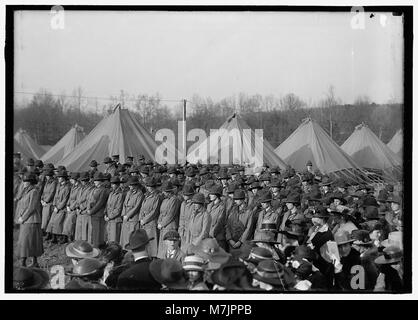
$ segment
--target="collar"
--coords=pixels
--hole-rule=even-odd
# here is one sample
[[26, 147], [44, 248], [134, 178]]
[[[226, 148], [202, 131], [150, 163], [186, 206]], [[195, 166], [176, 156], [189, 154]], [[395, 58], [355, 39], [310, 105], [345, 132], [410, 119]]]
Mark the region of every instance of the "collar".
[[140, 252], [138, 253], [133, 253], [134, 259], [135, 262], [140, 260], [147, 259], [149, 258], [148, 254], [145, 252]]
[[324, 224], [324, 225], [320, 227], [317, 231], [318, 232], [327, 232], [329, 230], [328, 225], [329, 224]]

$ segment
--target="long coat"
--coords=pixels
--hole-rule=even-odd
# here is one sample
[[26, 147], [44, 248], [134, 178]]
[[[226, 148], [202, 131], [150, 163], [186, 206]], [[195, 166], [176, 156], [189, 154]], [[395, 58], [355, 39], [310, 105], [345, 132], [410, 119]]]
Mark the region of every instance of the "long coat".
[[95, 247], [99, 247], [100, 245], [104, 243], [104, 234], [105, 230], [104, 217], [104, 212], [109, 193], [109, 190], [102, 185], [93, 189], [88, 200], [87, 205], [88, 211], [87, 215], [89, 216], [87, 231], [88, 237], [87, 241]]
[[185, 246], [186, 242], [186, 235], [190, 220], [190, 218], [192, 211], [192, 203], [191, 199], [182, 202], [180, 208], [179, 222], [179, 226], [178, 230], [181, 240], [181, 247], [182, 251], [186, 251], [187, 247]]
[[59, 211], [53, 212], [50, 219], [50, 223], [48, 224], [47, 231], [59, 235], [63, 234], [63, 226], [66, 214], [66, 205], [68, 201], [71, 189], [71, 185], [67, 182], [64, 183], [57, 186], [57, 190], [53, 202], [53, 207]]
[[158, 225], [162, 225], [159, 231], [158, 258], [159, 257], [163, 256], [167, 249], [163, 240], [165, 233], [169, 230], [177, 230], [178, 228], [179, 211], [181, 203], [176, 195], [173, 194], [163, 199], [161, 203], [159, 216], [157, 222]]
[[[288, 210], [284, 213], [279, 227], [279, 231], [283, 231], [289, 229], [288, 226], [290, 223], [291, 225], [293, 221], [304, 220], [304, 216], [302, 212], [298, 209], [296, 211], [292, 213], [290, 210]], [[282, 238], [282, 234], [279, 233], [277, 238], [278, 240], [278, 242], [282, 242], [283, 236]]]
[[43, 242], [41, 228], [41, 215], [38, 204], [39, 198], [39, 190], [34, 186], [30, 186], [25, 188], [21, 198], [16, 207], [16, 217], [21, 219], [20, 224], [19, 235], [17, 247], [17, 254], [20, 258], [27, 257], [37, 257], [43, 255]]
[[120, 243], [123, 249], [129, 242], [129, 238], [131, 233], [135, 230], [139, 228], [139, 213], [144, 197], [143, 193], [138, 189], [133, 189], [128, 191], [124, 199], [121, 216], [123, 217], [127, 216], [127, 218], [123, 220], [121, 231], [120, 239]]
[[64, 220], [63, 234], [70, 237], [73, 237], [75, 232], [75, 228], [77, 215], [78, 203], [78, 196], [81, 191], [82, 190], [81, 185], [73, 185], [71, 189], [70, 195], [67, 204], [67, 212], [65, 222]]
[[255, 234], [254, 236], [261, 231], [261, 227], [263, 223], [263, 222], [267, 221], [271, 223], [278, 223], [279, 215], [278, 211], [274, 210], [272, 206], [267, 207], [269, 208], [263, 209], [258, 213], [258, 214], [256, 226], [255, 230]]
[[95, 188], [93, 184], [81, 185], [77, 200], [78, 204], [74, 240], [81, 240], [88, 241], [88, 226], [90, 218], [87, 214], [87, 206], [90, 195]]
[[146, 193], [139, 213], [140, 227], [146, 231], [149, 238], [153, 238], [149, 243], [148, 251], [150, 256], [153, 257], [157, 256], [158, 244], [157, 225], [157, 221], [162, 200], [161, 194], [156, 191], [150, 193]]
[[108, 198], [105, 210], [105, 214], [109, 219], [106, 224], [106, 241], [113, 241], [119, 243], [120, 239], [120, 235], [122, 220], [121, 216], [124, 200], [125, 194], [119, 186], [117, 189], [111, 191]]
[[254, 221], [253, 217], [254, 211], [249, 208], [245, 204], [241, 206], [234, 205], [228, 218], [226, 226], [226, 241], [232, 240], [236, 242], [239, 241], [243, 243], [248, 240], [252, 240], [252, 233]]
[[46, 230], [48, 224], [51, 216], [52, 208], [52, 203], [56, 192], [57, 186], [57, 180], [52, 178], [50, 178], [50, 179], [46, 181], [43, 191], [41, 199], [45, 203], [42, 208], [42, 220], [41, 229]]
[[210, 202], [206, 210], [211, 216], [211, 226], [209, 232], [209, 237], [215, 238], [221, 246], [225, 249], [226, 243], [225, 231], [226, 225], [226, 210], [224, 201], [219, 201], [217, 204]]
[[204, 208], [200, 208], [199, 210], [191, 213], [187, 229], [186, 230], [186, 234], [184, 246], [187, 250], [186, 249], [186, 253], [188, 253], [188, 249], [191, 244], [196, 245], [202, 240], [208, 238], [211, 224], [211, 216]]

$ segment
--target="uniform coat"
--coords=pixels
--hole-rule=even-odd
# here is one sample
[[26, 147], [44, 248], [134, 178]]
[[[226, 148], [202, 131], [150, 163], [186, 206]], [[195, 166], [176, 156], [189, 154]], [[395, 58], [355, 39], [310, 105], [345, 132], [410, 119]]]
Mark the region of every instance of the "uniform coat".
[[105, 215], [110, 219], [106, 223], [106, 241], [113, 241], [119, 243], [120, 239], [120, 234], [122, 222], [122, 217], [121, 217], [125, 194], [119, 186], [116, 190], [110, 192], [107, 202], [105, 210]]
[[17, 205], [16, 214], [17, 219], [21, 218], [17, 248], [17, 254], [19, 258], [30, 257], [37, 257], [43, 255], [43, 243], [41, 227], [41, 216], [38, 205], [39, 197], [39, 192], [36, 186], [32, 185], [25, 189], [20, 200]]
[[156, 191], [148, 192], [145, 194], [143, 202], [139, 212], [140, 227], [146, 231], [149, 238], [153, 238], [149, 243], [148, 252], [151, 257], [156, 257], [158, 249], [157, 221], [158, 218], [160, 207], [162, 200], [162, 195]]
[[186, 237], [188, 226], [190, 221], [190, 217], [192, 212], [192, 203], [191, 199], [187, 200], [184, 200], [181, 204], [180, 208], [179, 225], [178, 231], [181, 239], [181, 250], [185, 252], [187, 248], [185, 245], [186, 243]]
[[[234, 205], [228, 218], [226, 226], [226, 239], [229, 244], [229, 240], [232, 240], [236, 242], [240, 240], [241, 244], [248, 240], [252, 240], [252, 234], [254, 221], [253, 217], [254, 213], [245, 203], [240, 206]], [[240, 248], [234, 248], [229, 245], [230, 248], [230, 250], [238, 249]]]
[[71, 185], [67, 182], [65, 182], [57, 186], [57, 190], [54, 197], [53, 204], [54, 209], [56, 208], [58, 211], [52, 214], [50, 221], [47, 228], [47, 232], [50, 232], [57, 235], [63, 235], [63, 226], [66, 214], [66, 207], [69, 197], [71, 189]]
[[[302, 212], [298, 209], [295, 210], [297, 211], [292, 212], [289, 210], [288, 210], [284, 213], [279, 227], [279, 231], [283, 231], [289, 229], [287, 226], [292, 223], [292, 221], [300, 220], [304, 219], [304, 216]], [[282, 234], [279, 233], [277, 238], [279, 242], [282, 242], [283, 236], [282, 238]]]
[[138, 189], [133, 189], [128, 191], [124, 199], [121, 216], [122, 218], [126, 216], [127, 218], [123, 220], [121, 231], [120, 241], [120, 245], [124, 248], [129, 242], [129, 238], [131, 233], [135, 230], [139, 228], [139, 214], [140, 210], [144, 197], [143, 193]]
[[77, 184], [72, 186], [69, 198], [67, 205], [67, 211], [66, 218], [64, 222], [63, 230], [63, 234], [69, 237], [74, 237], [76, 221], [77, 217], [77, 210], [79, 205], [78, 202], [78, 196], [81, 191], [82, 190], [81, 185]]
[[196, 211], [191, 213], [188, 225], [186, 232], [185, 243], [184, 245], [187, 250], [192, 243], [195, 247], [201, 240], [208, 238], [211, 225], [211, 216], [204, 208], [200, 208], [200, 209]]
[[109, 190], [102, 185], [94, 188], [90, 194], [90, 197], [88, 198], [87, 207], [89, 211], [87, 212], [88, 218], [89, 216], [87, 227], [88, 228], [87, 233], [88, 237], [87, 241], [95, 247], [99, 247], [100, 245], [104, 243], [104, 234], [105, 230], [104, 219], [104, 212], [109, 193]]
[[161, 285], [153, 278], [149, 270], [149, 266], [153, 259], [146, 257], [136, 261], [126, 270], [121, 273], [118, 278], [117, 283], [117, 289], [132, 290], [160, 291]]
[[54, 198], [58, 183], [56, 179], [50, 178], [50, 179], [46, 181], [43, 191], [41, 199], [45, 203], [42, 208], [42, 221], [41, 228], [45, 231], [47, 227], [51, 216], [52, 210], [52, 203]]
[[88, 237], [88, 223], [90, 218], [87, 214], [87, 208], [88, 200], [92, 191], [94, 190], [94, 185], [92, 184], [81, 185], [77, 200], [78, 204], [78, 207], [76, 220], [75, 233], [74, 240], [82, 240], [87, 241]]
[[164, 255], [167, 249], [165, 244], [163, 238], [165, 234], [168, 230], [177, 230], [178, 228], [179, 211], [181, 203], [176, 195], [173, 194], [162, 200], [160, 208], [160, 212], [157, 223], [159, 225], [161, 225], [161, 229], [159, 229], [159, 237], [158, 252], [158, 256]]
[[211, 218], [211, 224], [209, 232], [209, 237], [217, 239], [219, 245], [225, 249], [227, 249], [226, 238], [225, 234], [226, 222], [226, 210], [224, 201], [219, 201], [216, 205], [213, 200], [207, 207], [206, 211], [210, 214]]
[[161, 255], [162, 256], [157, 258], [166, 259], [170, 259], [168, 258], [174, 259], [181, 262], [182, 263], [186, 255], [179, 247], [178, 249], [171, 253], [166, 250], [166, 251], [161, 254]]
[[269, 222], [278, 224], [279, 215], [277, 210], [274, 210], [272, 206], [270, 206], [265, 209], [262, 209], [259, 213], [257, 220], [256, 228], [255, 232], [256, 234], [261, 231], [261, 227], [263, 222], [267, 221]]

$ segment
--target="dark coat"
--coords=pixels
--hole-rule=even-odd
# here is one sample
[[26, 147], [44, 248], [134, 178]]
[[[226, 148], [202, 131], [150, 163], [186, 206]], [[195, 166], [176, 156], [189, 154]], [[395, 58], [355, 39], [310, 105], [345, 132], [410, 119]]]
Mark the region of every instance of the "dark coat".
[[335, 285], [337, 290], [349, 291], [355, 289], [351, 287], [351, 280], [353, 276], [351, 272], [353, 266], [357, 266], [361, 265], [360, 253], [356, 249], [352, 248], [349, 254], [345, 257], [340, 257], [340, 261], [343, 267], [341, 272], [335, 274]]
[[149, 266], [152, 261], [152, 258], [144, 258], [136, 261], [126, 270], [122, 272], [118, 278], [117, 285], [117, 289], [132, 290], [157, 291], [161, 290], [161, 285], [153, 278], [149, 270]]

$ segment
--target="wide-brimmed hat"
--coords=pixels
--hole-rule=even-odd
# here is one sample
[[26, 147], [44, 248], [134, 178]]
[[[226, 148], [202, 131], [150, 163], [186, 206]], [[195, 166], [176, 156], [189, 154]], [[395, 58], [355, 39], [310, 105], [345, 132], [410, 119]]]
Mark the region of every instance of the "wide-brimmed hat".
[[163, 192], [168, 192], [173, 191], [175, 190], [175, 186], [173, 184], [170, 180], [163, 182], [162, 188], [161, 188]]
[[140, 184], [140, 182], [137, 176], [130, 176], [128, 180], [128, 184], [129, 186], [138, 185]]
[[397, 246], [391, 245], [393, 246], [386, 247], [383, 251], [383, 255], [382, 255], [378, 257], [373, 261], [377, 264], [393, 264], [397, 263], [401, 261], [403, 256], [403, 251]]
[[247, 268], [245, 264], [235, 259], [229, 259], [226, 263], [222, 264], [219, 269], [215, 270], [211, 275], [211, 279], [214, 284], [218, 285], [227, 289], [235, 289], [236, 287], [235, 285], [240, 279], [248, 274]]
[[78, 180], [80, 176], [79, 172], [71, 172], [70, 177], [70, 179], [77, 180]]
[[68, 257], [77, 258], [94, 258], [99, 256], [100, 252], [100, 250], [96, 248], [94, 248], [91, 244], [86, 241], [82, 240], [77, 240], [67, 245], [65, 249], [66, 254]]
[[353, 244], [361, 246], [369, 246], [373, 244], [373, 240], [370, 239], [370, 235], [369, 231], [365, 230], [353, 230], [351, 233], [351, 237], [354, 241]]
[[298, 239], [302, 236], [304, 236], [304, 233], [300, 232], [300, 231], [288, 229], [289, 230], [281, 230], [277, 232], [283, 234], [288, 238], [291, 239]]
[[81, 172], [80, 177], [80, 181], [83, 181], [90, 180], [90, 177], [89, 172]]
[[321, 202], [323, 201], [321, 193], [318, 189], [317, 191], [312, 191], [307, 195], [306, 200], [310, 201], [314, 201]]
[[277, 286], [281, 284], [285, 285], [284, 280], [280, 279], [283, 275], [284, 270], [284, 266], [280, 263], [276, 261], [271, 259], [272, 260], [265, 260], [260, 262], [257, 266], [256, 271], [253, 275], [253, 278], [259, 281]]
[[233, 196], [233, 200], [244, 200], [246, 198], [244, 190], [240, 189], [236, 189], [234, 192]]
[[364, 197], [361, 205], [363, 206], [361, 207], [369, 207], [369, 206], [378, 208], [379, 206], [379, 205], [374, 197], [370, 196], [365, 196], [367, 197]]
[[351, 237], [349, 232], [345, 230], [338, 230], [334, 235], [334, 239], [337, 244], [337, 245], [341, 245], [354, 242], [356, 240]]
[[109, 157], [105, 157], [103, 161], [104, 164], [113, 163], [114, 161]]
[[214, 185], [210, 188], [209, 193], [210, 194], [217, 195], [215, 196], [221, 197], [223, 193], [223, 187], [220, 185]]
[[56, 177], [59, 177], [68, 178], [68, 174], [67, 171], [62, 170], [58, 170], [58, 174], [57, 172]]
[[222, 247], [220, 247], [216, 239], [212, 238], [207, 238], [202, 240], [195, 246], [191, 245], [189, 250], [196, 255], [202, 257], [205, 261], [209, 261], [213, 263], [221, 264], [227, 262], [231, 255], [226, 252]]
[[260, 198], [259, 200], [261, 203], [266, 202], [271, 202], [272, 200], [272, 194], [268, 191], [262, 193]]
[[288, 195], [287, 198], [283, 199], [283, 203], [287, 203], [298, 204], [300, 203], [300, 195], [296, 193], [292, 193]]
[[150, 187], [156, 187], [157, 184], [156, 179], [155, 179], [152, 177], [146, 177], [144, 180], [144, 182], [145, 186]]
[[93, 180], [96, 181], [103, 181], [107, 179], [105, 175], [101, 172], [100, 173], [99, 171], [95, 173], [94, 178]]
[[234, 191], [238, 189], [237, 188], [236, 184], [232, 183], [230, 183], [227, 187], [227, 192], [228, 194], [236, 192]]
[[264, 260], [268, 260], [273, 259], [272, 252], [266, 248], [256, 246], [252, 248], [247, 258], [244, 258], [245, 261], [252, 263], [256, 265], [260, 262]]
[[369, 206], [365, 207], [365, 208], [363, 217], [367, 220], [375, 220], [379, 219], [379, 215], [378, 208], [373, 206]]
[[54, 174], [54, 173], [53, 169], [49, 168], [45, 169], [44, 170], [44, 175], [47, 176], [53, 176]]
[[110, 183], [113, 184], [120, 184], [121, 182], [119, 177], [117, 176], [113, 176], [112, 178], [111, 176]]
[[189, 184], [185, 184], [183, 187], [182, 191], [184, 195], [190, 196], [195, 194], [193, 186]]
[[130, 250], [134, 250], [138, 248], [142, 247], [149, 243], [152, 239], [153, 241], [154, 237], [149, 238], [145, 230], [143, 229], [138, 229], [134, 231], [130, 235], [129, 239], [129, 243], [125, 246], [125, 249]]
[[190, 167], [186, 170], [185, 175], [188, 177], [194, 177], [196, 174], [196, 172], [194, 168], [192, 167]]
[[205, 263], [204, 259], [197, 255], [188, 255], [190, 256], [186, 256], [183, 261], [183, 269], [186, 271], [201, 271], [203, 272], [205, 267]]
[[382, 246], [387, 247], [395, 245], [402, 249], [403, 247], [403, 232], [401, 231], [393, 231], [395, 232], [390, 232], [387, 239], [383, 240], [381, 243]]
[[41, 269], [37, 268], [15, 267], [13, 271], [13, 289], [18, 290], [30, 290], [43, 289], [48, 284], [49, 280], [49, 276], [47, 272]]
[[183, 267], [180, 261], [174, 259], [168, 258], [170, 259], [156, 259], [151, 262], [149, 266], [149, 270], [152, 276], [157, 282], [166, 286], [171, 289], [187, 289], [186, 278], [185, 280]]
[[198, 193], [194, 194], [194, 195], [192, 199], [192, 203], [205, 204], [205, 196], [201, 193]]
[[77, 262], [73, 267], [72, 271], [65, 274], [75, 277], [83, 277], [96, 275], [101, 272], [102, 272], [106, 264], [106, 263], [98, 259], [94, 258], [84, 258], [81, 260], [77, 261]]
[[29, 166], [34, 166], [35, 164], [35, 162], [33, 158], [28, 158], [26, 162], [26, 165]]
[[163, 237], [163, 240], [180, 240], [180, 236], [178, 232], [175, 230], [170, 230], [166, 232]]
[[376, 200], [379, 202], [387, 202], [389, 196], [386, 190], [380, 190], [378, 196]]
[[98, 165], [97, 161], [96, 160], [92, 160], [89, 165], [91, 167], [97, 167]]

